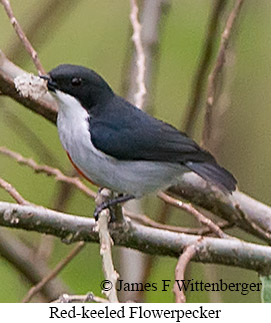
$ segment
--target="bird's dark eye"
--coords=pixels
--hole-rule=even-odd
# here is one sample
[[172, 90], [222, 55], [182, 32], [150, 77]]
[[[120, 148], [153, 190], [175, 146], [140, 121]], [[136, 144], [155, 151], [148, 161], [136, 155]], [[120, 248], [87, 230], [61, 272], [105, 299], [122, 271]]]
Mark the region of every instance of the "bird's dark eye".
[[73, 79], [72, 77], [71, 84], [74, 86], [79, 86], [81, 84], [82, 80], [81, 78], [75, 77]]

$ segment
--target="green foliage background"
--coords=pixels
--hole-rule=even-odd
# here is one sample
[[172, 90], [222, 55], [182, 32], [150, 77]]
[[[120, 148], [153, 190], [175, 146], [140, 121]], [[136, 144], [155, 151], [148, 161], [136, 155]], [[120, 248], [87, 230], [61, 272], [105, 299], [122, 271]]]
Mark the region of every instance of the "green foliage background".
[[[266, 203], [270, 203], [271, 169], [270, 165], [271, 155], [271, 108], [271, 55], [271, 32], [271, 3], [267, 0], [255, 1], [249, 0], [244, 3], [235, 38], [235, 51], [234, 79], [230, 90], [231, 104], [225, 116], [225, 137], [219, 151], [218, 159], [227, 168], [233, 172], [238, 180], [240, 189]], [[51, 27], [46, 25], [42, 30], [40, 40], [33, 43], [45, 68], [49, 70], [61, 63], [71, 63], [84, 65], [93, 68], [105, 78], [116, 92], [120, 93], [124, 62], [130, 33], [129, 12], [129, 0], [110, 1], [82, 0], [70, 11], [61, 15], [58, 22]], [[168, 16], [161, 40], [161, 51], [155, 98], [155, 106], [154, 115], [180, 128], [184, 115], [195, 69], [198, 61], [212, 1], [208, 0], [174, 0]], [[36, 143], [18, 127], [12, 127], [4, 110], [9, 109], [21, 120], [27, 124], [55, 157], [52, 166], [59, 166], [68, 172], [71, 168], [59, 141], [56, 128], [47, 121], [15, 103], [7, 98], [0, 102], [0, 144], [42, 163], [46, 162]], [[12, 183], [23, 196], [30, 201], [51, 208], [59, 187], [54, 180], [43, 175], [35, 175], [32, 171], [0, 155], [0, 176]], [[98, 295], [101, 293], [99, 283], [103, 278], [98, 246], [90, 243], [83, 251], [60, 275], [74, 293], [82, 294], [91, 291]], [[211, 265], [194, 264], [190, 265], [190, 278], [212, 282], [216, 282], [221, 278], [228, 282], [259, 282], [257, 273], [234, 268]], [[0, 302], [19, 302], [30, 287], [10, 264], [0, 257]], [[214, 293], [194, 292], [188, 295], [188, 301], [193, 302], [221, 301], [226, 302], [260, 302], [260, 294], [252, 292], [245, 296], [237, 292]], [[22, 26], [26, 27], [46, 1], [24, 0], [14, 0], [12, 3], [15, 14]], [[163, 279], [173, 279], [176, 260], [168, 257], [158, 257], [155, 262], [149, 278], [150, 282], [159, 282]], [[17, 38], [2, 8], [0, 7], [0, 47], [5, 53]], [[66, 212], [85, 216], [91, 214], [93, 206], [89, 200], [77, 191], [68, 202]], [[73, 248], [55, 240], [54, 252], [49, 260], [52, 267]], [[146, 293], [146, 302], [170, 302], [174, 300], [172, 291], [163, 292], [159, 291]], [[34, 233], [11, 230], [12, 234], [20, 236], [25, 242], [38, 247], [41, 236]], [[36, 73], [32, 63], [22, 47], [20, 55], [13, 60], [23, 68]], [[194, 223], [190, 216], [174, 211], [173, 222], [181, 225]], [[148, 199], [146, 205], [147, 214], [156, 214], [162, 205], [154, 199]], [[195, 139], [200, 141], [203, 113], [201, 113], [197, 123]], [[0, 200], [13, 202], [7, 193], [0, 189]], [[243, 238], [254, 241], [250, 236], [242, 235]], [[229, 9], [233, 2], [229, 1]]]

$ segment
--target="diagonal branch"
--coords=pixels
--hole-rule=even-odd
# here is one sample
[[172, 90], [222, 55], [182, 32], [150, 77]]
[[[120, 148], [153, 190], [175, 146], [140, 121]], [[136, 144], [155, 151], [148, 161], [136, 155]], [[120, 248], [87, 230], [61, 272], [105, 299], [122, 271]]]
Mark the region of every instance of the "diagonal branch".
[[77, 244], [65, 258], [60, 261], [57, 265], [50, 273], [45, 276], [34, 286], [30, 289], [24, 298], [22, 302], [25, 303], [30, 301], [34, 295], [38, 293], [48, 282], [52, 281], [67, 264], [84, 248], [85, 244], [85, 243], [81, 241]]
[[7, 14], [14, 29], [25, 48], [31, 57], [37, 69], [41, 75], [46, 73], [38, 57], [37, 53], [34, 49], [29, 41], [20, 25], [15, 17], [9, 1], [7, 0], [0, 0]]
[[31, 168], [37, 173], [43, 173], [49, 176], [53, 176], [58, 181], [68, 183], [76, 187], [84, 193], [89, 197], [95, 198], [96, 197], [96, 193], [90, 189], [84, 184], [82, 182], [78, 177], [72, 177], [64, 175], [59, 169], [55, 168], [45, 165], [40, 165], [36, 163], [33, 159], [28, 159], [23, 157], [23, 156], [16, 152], [10, 150], [4, 147], [0, 147], [0, 154], [2, 154], [14, 159], [20, 164], [26, 165], [27, 166]]
[[222, 34], [220, 44], [216, 61], [214, 66], [208, 78], [206, 110], [204, 124], [202, 137], [203, 145], [208, 148], [208, 142], [211, 137], [212, 127], [212, 111], [214, 103], [216, 99], [216, 95], [218, 83], [218, 78], [224, 65], [225, 60], [226, 50], [228, 46], [229, 40], [236, 22], [237, 18], [242, 6], [244, 0], [237, 0], [233, 9], [230, 14], [226, 23], [226, 26]]
[[159, 199], [160, 198], [167, 203], [168, 203], [178, 208], [182, 209], [191, 214], [196, 218], [198, 222], [202, 224], [207, 226], [217, 237], [224, 238], [229, 238], [229, 236], [222, 231], [218, 225], [217, 225], [209, 219], [207, 218], [202, 214], [195, 208], [190, 204], [189, 203], [185, 203], [179, 200], [173, 198], [164, 193], [160, 192], [158, 195]]
[[[0, 239], [0, 251], [1, 257], [7, 260], [22, 276], [26, 281], [32, 285], [37, 283], [43, 278], [41, 277], [47, 276], [50, 271], [44, 259], [39, 258], [39, 262], [35, 260], [37, 259], [33, 257], [33, 250], [15, 236], [6, 230], [1, 230]], [[48, 282], [48, 284], [44, 285], [40, 291], [41, 295], [48, 301], [56, 298], [61, 293], [68, 292], [69, 288], [57, 277]]]
[[183, 127], [183, 131], [189, 135], [193, 134], [192, 133], [194, 124], [199, 111], [205, 90], [205, 84], [208, 73], [212, 59], [213, 51], [214, 53], [215, 43], [219, 28], [219, 21], [224, 11], [225, 6], [227, 2], [223, 0], [218, 0], [213, 3], [213, 6], [206, 33], [205, 38], [203, 42], [203, 47], [201, 55], [196, 72], [194, 76], [191, 88], [191, 93], [189, 98]]
[[[209, 235], [213, 233], [213, 232], [210, 228], [206, 226], [198, 228], [184, 227], [170, 225], [161, 223], [153, 220], [147, 216], [143, 214], [138, 214], [125, 210], [125, 215], [134, 220], [144, 225], [149, 226], [155, 228], [166, 230], [174, 232], [183, 233], [202, 235]], [[216, 225], [218, 225], [220, 229], [227, 229], [232, 227], [233, 225], [225, 221], [221, 221], [221, 222]], [[169, 197], [168, 194], [167, 197]]]
[[30, 205], [30, 203], [24, 199], [16, 189], [9, 183], [0, 177], [0, 187], [4, 189], [18, 204], [25, 205]]

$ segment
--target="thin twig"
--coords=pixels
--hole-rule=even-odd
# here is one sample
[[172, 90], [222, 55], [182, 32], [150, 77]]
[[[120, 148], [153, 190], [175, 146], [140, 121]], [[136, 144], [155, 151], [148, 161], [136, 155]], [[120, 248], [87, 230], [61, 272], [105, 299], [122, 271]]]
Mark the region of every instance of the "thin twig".
[[213, 2], [212, 10], [206, 32], [205, 38], [203, 41], [203, 47], [201, 52], [201, 56], [194, 76], [191, 88], [191, 94], [190, 94], [187, 106], [186, 115], [184, 120], [183, 131], [189, 135], [192, 135], [193, 127], [200, 108], [201, 103], [203, 99], [207, 74], [211, 63], [218, 31], [219, 21], [224, 11], [225, 6], [228, 2], [224, 0], [218, 0]]
[[241, 8], [244, 0], [237, 0], [232, 11], [227, 19], [226, 26], [222, 34], [220, 44], [216, 61], [214, 66], [208, 78], [207, 95], [206, 110], [203, 130], [202, 139], [203, 144], [206, 148], [208, 146], [208, 142], [211, 136], [212, 128], [212, 110], [216, 99], [216, 95], [218, 83], [218, 78], [221, 72], [224, 65], [226, 52], [231, 34]]
[[137, 62], [136, 62], [138, 70], [137, 77], [138, 92], [135, 95], [135, 105], [140, 109], [142, 109], [144, 100], [144, 95], [146, 94], [146, 90], [144, 81], [145, 67], [145, 58], [144, 51], [141, 38], [141, 25], [138, 20], [138, 10], [137, 1], [135, 0], [130, 0], [131, 6], [130, 20], [133, 28], [133, 33], [134, 31], [132, 38], [133, 42], [134, 42], [137, 55]]
[[[51, 204], [53, 209], [59, 211], [64, 212], [69, 201], [72, 195], [75, 191], [75, 186], [68, 184], [70, 183], [64, 182], [58, 182], [57, 181], [56, 186], [57, 193], [54, 193], [53, 196], [54, 201]], [[51, 236], [46, 235], [42, 236], [40, 240], [39, 245], [37, 248], [35, 256], [39, 258], [46, 259], [48, 260], [53, 250], [55, 238]], [[71, 173], [70, 171], [70, 176], [76, 175], [76, 170], [72, 169]]]
[[[141, 223], [142, 224], [155, 228], [166, 230], [173, 232], [184, 233], [188, 234], [205, 235], [211, 234], [214, 232], [208, 227], [194, 228], [175, 226], [162, 223], [153, 220], [147, 216], [143, 214], [139, 214], [131, 212], [127, 210], [124, 210], [124, 214], [130, 218]], [[235, 224], [224, 221], [219, 222], [221, 223], [217, 223], [220, 229], [226, 229], [230, 228]], [[167, 203], [166, 203], [166, 205], [171, 205]]]
[[209, 219], [207, 218], [189, 203], [185, 203], [170, 196], [162, 192], [159, 192], [157, 196], [166, 202], [176, 207], [184, 210], [191, 214], [201, 223], [209, 227], [211, 231], [221, 238], [229, 238], [229, 236], [222, 231], [216, 224]]
[[[57, 31], [62, 22], [72, 9], [79, 4], [80, 4], [80, 0], [74, 1], [64, 1], [48, 0], [44, 2], [40, 2], [38, 6], [33, 7], [35, 10], [24, 23], [24, 29], [25, 33], [31, 41], [32, 45], [34, 43], [37, 50], [46, 44], [46, 40], [51, 36], [51, 32], [43, 32], [50, 29], [57, 33]], [[25, 52], [22, 52], [21, 43], [20, 38], [17, 42], [12, 38], [8, 44], [7, 48], [4, 49], [7, 55], [11, 60], [15, 60], [17, 63], [21, 64], [23, 60]]]
[[[118, 299], [117, 294], [116, 285], [119, 275], [116, 271], [113, 264], [111, 246], [113, 245], [113, 241], [111, 237], [109, 232], [108, 225], [110, 218], [110, 211], [107, 209], [102, 211], [99, 215], [99, 219], [97, 224], [97, 228], [99, 233], [100, 247], [100, 253], [102, 257], [103, 270], [106, 284], [104, 286], [103, 292], [106, 296], [108, 298], [109, 302], [118, 303]], [[102, 203], [111, 196], [111, 190], [103, 189], [97, 196], [96, 201], [97, 206]]]
[[219, 156], [220, 151], [223, 150], [223, 140], [227, 134], [226, 123], [225, 125], [226, 120], [225, 116], [228, 110], [231, 105], [231, 91], [236, 71], [234, 67], [235, 63], [235, 48], [233, 39], [232, 39], [230, 48], [227, 49], [226, 56], [226, 61], [223, 69], [223, 73], [220, 73], [219, 84], [216, 95], [216, 99], [212, 109], [212, 132], [208, 141], [205, 146], [214, 156]]
[[34, 295], [38, 293], [47, 283], [57, 276], [64, 267], [82, 250], [86, 243], [82, 241], [77, 244], [65, 258], [61, 260], [53, 270], [46, 276], [36, 285], [31, 288], [21, 302], [25, 303], [30, 301]]
[[27, 51], [31, 57], [40, 75], [41, 74], [46, 74], [45, 70], [42, 65], [38, 57], [37, 53], [32, 46], [25, 34], [22, 28], [15, 17], [9, 1], [7, 0], [0, 0], [8, 16], [13, 27], [22, 43]]
[[18, 204], [25, 205], [31, 205], [31, 203], [24, 199], [16, 189], [9, 183], [0, 177], [0, 187], [4, 189]]
[[35, 131], [28, 122], [24, 122], [17, 114], [7, 107], [1, 101], [1, 112], [4, 118], [5, 118], [5, 122], [21, 140], [25, 141], [24, 142], [30, 149], [36, 153], [40, 160], [47, 164], [52, 164], [56, 167], [60, 169], [61, 164], [57, 158], [46, 145], [41, 138]]
[[175, 299], [176, 303], [184, 303], [186, 302], [186, 298], [184, 293], [184, 289], [181, 285], [184, 280], [184, 277], [187, 266], [190, 261], [195, 255], [197, 250], [196, 247], [197, 243], [188, 246], [179, 257], [175, 271], [175, 282], [173, 290], [175, 295]]
[[102, 303], [108, 303], [108, 300], [94, 295], [92, 292], [91, 292], [84, 295], [71, 295], [65, 294], [61, 295], [58, 299], [55, 300], [51, 303], [85, 303], [89, 302]]
[[72, 177], [64, 175], [59, 169], [51, 167], [47, 165], [40, 165], [36, 163], [33, 159], [29, 158], [29, 159], [25, 158], [20, 154], [16, 152], [10, 150], [5, 147], [0, 146], [0, 153], [5, 155], [14, 159], [20, 164], [21, 164], [25, 165], [31, 168], [37, 173], [43, 173], [49, 176], [54, 176], [57, 181], [69, 183], [69, 184], [73, 185], [88, 196], [92, 198], [96, 198], [96, 193], [90, 189], [84, 184], [82, 182], [78, 177]]
[[[34, 285], [38, 283], [43, 277], [47, 275], [50, 271], [47, 264], [44, 259], [40, 258], [37, 260], [34, 256], [34, 251], [30, 246], [25, 244], [22, 240], [17, 237], [19, 236], [14, 234], [9, 230], [1, 230], [0, 239], [0, 253], [2, 258], [9, 262], [9, 263], [20, 275], [20, 276], [27, 285]], [[56, 298], [61, 293], [67, 293], [69, 290], [68, 286], [64, 284], [60, 277], [56, 277], [56, 278], [48, 282], [40, 291], [39, 296], [42, 296], [42, 300], [49, 301]]]

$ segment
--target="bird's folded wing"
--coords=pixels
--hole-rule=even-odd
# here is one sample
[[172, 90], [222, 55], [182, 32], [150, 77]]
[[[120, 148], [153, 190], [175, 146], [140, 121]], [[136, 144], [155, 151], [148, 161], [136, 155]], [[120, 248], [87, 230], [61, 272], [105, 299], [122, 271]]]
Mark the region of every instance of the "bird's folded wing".
[[[131, 105], [127, 108], [119, 105], [120, 111], [116, 111], [116, 104], [112, 111], [107, 107], [106, 119], [97, 117], [90, 119], [90, 133], [92, 142], [96, 149], [119, 160], [140, 161], [154, 161], [175, 163], [179, 163], [184, 165], [204, 178], [229, 191], [234, 191], [236, 184], [236, 180], [227, 170], [217, 164], [216, 160], [211, 154], [200, 147], [190, 138], [170, 125], [154, 118], [137, 109]], [[121, 115], [121, 121], [117, 118]]]

